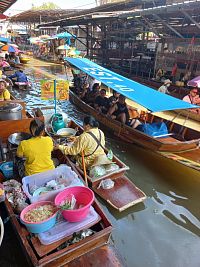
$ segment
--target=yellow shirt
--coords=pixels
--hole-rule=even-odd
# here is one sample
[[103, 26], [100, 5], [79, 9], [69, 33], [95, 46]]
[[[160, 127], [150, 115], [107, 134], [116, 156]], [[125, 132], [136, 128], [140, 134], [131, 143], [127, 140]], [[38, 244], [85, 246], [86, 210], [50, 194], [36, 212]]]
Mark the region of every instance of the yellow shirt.
[[8, 90], [6, 88], [0, 95], [0, 99], [1, 101], [4, 100], [10, 100], [10, 94]]
[[[65, 155], [72, 155], [76, 156], [76, 159], [79, 165], [82, 166], [82, 159], [81, 155], [83, 150], [85, 157], [85, 164], [87, 169], [93, 164], [95, 157], [104, 154], [104, 149], [100, 146], [98, 147], [96, 151], [95, 150], [97, 146], [97, 143], [93, 137], [91, 136], [86, 132], [85, 132], [79, 136], [71, 147], [67, 146], [60, 145], [59, 148]], [[87, 132], [91, 132], [98, 138], [96, 139], [100, 140], [99, 132], [99, 128], [94, 128], [90, 130]], [[101, 135], [101, 144], [104, 148], [105, 146], [105, 138], [104, 134], [100, 129]], [[87, 155], [90, 155], [91, 153], [92, 155], [87, 157]]]
[[22, 141], [20, 143], [17, 150], [17, 156], [26, 158], [25, 165], [25, 174], [27, 175], [31, 175], [33, 174], [42, 172], [53, 169], [55, 168], [52, 160], [51, 159], [51, 153], [53, 149], [53, 142], [50, 137], [32, 137], [31, 139]]

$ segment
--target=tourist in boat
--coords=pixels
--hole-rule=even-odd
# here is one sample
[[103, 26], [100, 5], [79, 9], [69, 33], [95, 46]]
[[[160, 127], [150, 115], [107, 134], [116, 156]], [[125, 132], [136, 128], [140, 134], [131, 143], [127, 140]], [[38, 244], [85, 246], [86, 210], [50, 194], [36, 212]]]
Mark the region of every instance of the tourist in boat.
[[75, 156], [75, 158], [78, 164], [82, 167], [82, 151], [84, 154], [85, 164], [87, 169], [89, 169], [92, 165], [96, 157], [100, 156], [101, 155], [105, 155], [104, 151], [105, 143], [105, 138], [104, 133], [97, 127], [99, 127], [99, 123], [91, 116], [87, 116], [84, 118], [83, 125], [84, 131], [81, 135], [77, 137], [73, 145], [71, 146], [55, 145], [54, 149], [58, 149], [61, 150], [63, 154], [68, 155]]
[[168, 79], [167, 78], [164, 82], [164, 83], [158, 90], [158, 92], [161, 92], [166, 94], [170, 94], [169, 90], [168, 92], [168, 86], [169, 88], [172, 82]]
[[109, 97], [108, 101], [109, 99], [109, 107], [110, 107], [114, 106], [117, 102], [119, 98], [120, 93], [117, 92], [113, 90], [113, 95], [110, 97]]
[[119, 95], [119, 99], [117, 103], [114, 106], [110, 108], [107, 114], [109, 116], [113, 119], [115, 119], [125, 124], [128, 124], [129, 120], [129, 114], [127, 105], [125, 101], [126, 100], [125, 96], [121, 95]]
[[98, 83], [95, 83], [92, 88], [92, 91], [88, 91], [90, 92], [88, 93], [86, 99], [86, 103], [92, 106], [94, 106], [94, 103], [96, 98], [99, 94], [100, 86]]
[[24, 169], [23, 162], [19, 160], [17, 161], [17, 165], [19, 173], [21, 177], [34, 174], [43, 172], [45, 171], [55, 169], [54, 164], [51, 158], [51, 153], [53, 150], [53, 142], [51, 138], [47, 136], [44, 136], [44, 131], [45, 127], [44, 122], [36, 118], [36, 119], [32, 120], [30, 124], [30, 132], [32, 136], [29, 140], [25, 140], [21, 141], [18, 147], [17, 152], [17, 157], [20, 158], [25, 158], [25, 172], [24, 174]]
[[106, 91], [105, 89], [101, 89], [100, 91], [100, 95], [97, 96], [95, 100], [94, 106], [97, 111], [105, 114], [108, 112], [109, 105], [109, 101], [107, 97], [106, 96]]
[[0, 56], [0, 68], [2, 68], [4, 70], [8, 68], [10, 68], [10, 67], [9, 63], [5, 60], [3, 56]]
[[0, 101], [10, 100], [10, 94], [8, 90], [7, 89], [7, 84], [5, 80], [1, 79], [0, 82]]
[[8, 78], [12, 80], [14, 82], [26, 83], [28, 82], [28, 78], [27, 77], [23, 71], [24, 70], [20, 69], [18, 70], [12, 75], [8, 76]]
[[[189, 93], [190, 94], [186, 94], [188, 95], [184, 96], [182, 100], [195, 105], [200, 105], [200, 97], [198, 92], [198, 88], [192, 88]], [[199, 113], [200, 115], [200, 108], [196, 109], [191, 109], [192, 112]]]

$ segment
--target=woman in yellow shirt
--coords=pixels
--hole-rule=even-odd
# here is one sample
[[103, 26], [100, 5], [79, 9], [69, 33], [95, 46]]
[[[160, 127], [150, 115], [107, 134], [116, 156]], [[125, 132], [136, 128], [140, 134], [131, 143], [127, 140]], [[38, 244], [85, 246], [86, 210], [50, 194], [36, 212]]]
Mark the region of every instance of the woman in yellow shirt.
[[82, 152], [84, 153], [85, 163], [87, 169], [89, 169], [92, 165], [96, 157], [100, 156], [101, 155], [105, 155], [104, 151], [105, 143], [105, 137], [103, 132], [99, 129], [98, 130], [99, 124], [92, 116], [88, 116], [84, 118], [83, 126], [84, 128], [84, 132], [78, 137], [76, 139], [73, 145], [71, 146], [55, 145], [54, 149], [59, 149], [61, 150], [63, 154], [76, 156], [76, 160], [78, 164], [82, 167]]
[[34, 119], [30, 124], [30, 133], [31, 133], [33, 137], [28, 140], [21, 141], [18, 147], [17, 152], [17, 156], [21, 158], [25, 158], [25, 176], [43, 172], [49, 170], [53, 169], [55, 168], [53, 162], [51, 158], [51, 153], [53, 149], [53, 142], [51, 138], [43, 136], [44, 134], [44, 123], [38, 119]]
[[0, 80], [0, 101], [9, 100], [10, 100], [10, 94], [8, 90], [6, 89], [7, 85], [6, 81], [2, 80]]

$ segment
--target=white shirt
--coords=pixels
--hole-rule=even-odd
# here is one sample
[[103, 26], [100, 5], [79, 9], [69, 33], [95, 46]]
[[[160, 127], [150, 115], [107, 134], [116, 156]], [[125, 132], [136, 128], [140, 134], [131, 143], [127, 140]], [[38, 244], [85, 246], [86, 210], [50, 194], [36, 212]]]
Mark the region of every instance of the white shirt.
[[158, 90], [158, 91], [166, 94], [166, 93], [169, 94], [171, 93], [169, 92], [166, 85], [162, 85]]

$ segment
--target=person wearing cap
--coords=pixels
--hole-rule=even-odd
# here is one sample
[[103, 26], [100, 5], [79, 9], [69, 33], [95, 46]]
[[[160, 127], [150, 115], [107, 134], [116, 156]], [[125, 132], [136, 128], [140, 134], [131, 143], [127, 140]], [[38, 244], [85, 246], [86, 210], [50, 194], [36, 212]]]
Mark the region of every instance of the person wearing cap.
[[0, 79], [0, 101], [10, 100], [10, 94], [8, 90], [6, 89], [7, 85], [6, 81], [2, 79]]
[[169, 90], [168, 92], [168, 87], [170, 86], [172, 82], [168, 79], [167, 78], [164, 82], [164, 83], [158, 90], [158, 92], [161, 92], [166, 94], [170, 94]]
[[82, 167], [82, 153], [83, 151], [84, 155], [86, 169], [89, 169], [93, 164], [96, 158], [102, 155], [105, 155], [104, 149], [105, 145], [105, 138], [104, 133], [97, 127], [99, 127], [99, 123], [91, 116], [86, 116], [84, 119], [83, 124], [84, 132], [79, 136], [76, 139], [72, 146], [56, 145], [55, 144], [54, 149], [60, 149], [63, 154], [68, 155], [75, 156], [76, 162], [80, 165], [78, 166]]
[[[200, 98], [198, 92], [198, 88], [192, 88], [189, 93], [190, 94], [186, 94], [188, 95], [184, 96], [182, 100], [195, 105], [200, 105]], [[199, 113], [200, 115], [200, 108], [196, 109], [191, 109], [192, 112]]]
[[17, 70], [13, 75], [11, 75], [7, 77], [12, 80], [14, 82], [24, 82], [22, 83], [26, 82], [24, 83], [28, 82], [27, 76], [25, 74], [22, 69]]

